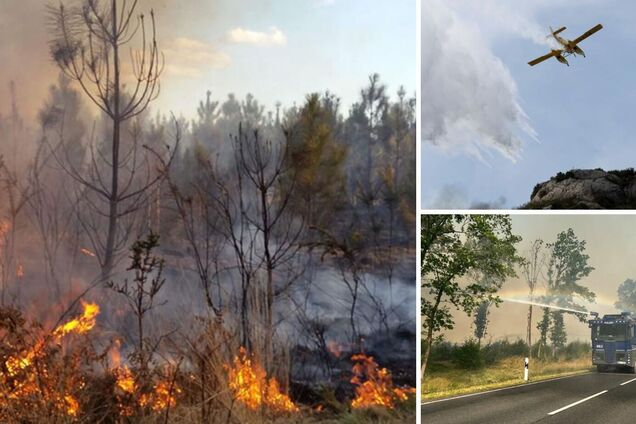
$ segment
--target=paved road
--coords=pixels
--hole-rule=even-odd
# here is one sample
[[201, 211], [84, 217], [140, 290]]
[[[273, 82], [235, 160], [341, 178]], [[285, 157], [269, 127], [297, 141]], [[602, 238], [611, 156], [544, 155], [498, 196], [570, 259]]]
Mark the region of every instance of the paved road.
[[636, 422], [636, 375], [616, 373], [592, 373], [587, 374], [528, 384], [521, 386], [438, 401], [424, 402], [422, 406], [422, 424], [533, 423], [586, 423], [619, 424]]

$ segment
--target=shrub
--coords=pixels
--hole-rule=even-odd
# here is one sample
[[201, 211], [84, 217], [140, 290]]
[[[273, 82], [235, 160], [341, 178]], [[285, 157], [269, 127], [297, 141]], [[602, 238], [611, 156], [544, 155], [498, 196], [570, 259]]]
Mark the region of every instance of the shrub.
[[467, 340], [460, 346], [454, 350], [453, 359], [454, 363], [459, 367], [465, 369], [474, 369], [482, 367], [484, 364], [483, 356], [479, 345], [476, 340], [471, 338]]
[[517, 356], [521, 356], [527, 354], [527, 346], [524, 340], [518, 339], [511, 343], [507, 339], [488, 344], [482, 350], [482, 354], [486, 364], [491, 364], [506, 357]]
[[576, 359], [587, 356], [591, 354], [591, 347], [590, 343], [578, 341], [573, 341], [563, 348], [558, 352], [560, 355], [564, 356], [566, 360]]
[[441, 341], [433, 344], [430, 355], [430, 359], [434, 361], [443, 361], [452, 360], [454, 351], [457, 346], [447, 341]]

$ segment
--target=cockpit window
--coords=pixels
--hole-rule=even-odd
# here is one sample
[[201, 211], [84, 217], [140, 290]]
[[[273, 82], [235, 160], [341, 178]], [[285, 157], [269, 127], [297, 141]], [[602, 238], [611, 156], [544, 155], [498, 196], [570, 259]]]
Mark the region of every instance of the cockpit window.
[[624, 340], [626, 336], [627, 332], [627, 325], [607, 324], [601, 324], [594, 326], [594, 338], [602, 339], [619, 340]]

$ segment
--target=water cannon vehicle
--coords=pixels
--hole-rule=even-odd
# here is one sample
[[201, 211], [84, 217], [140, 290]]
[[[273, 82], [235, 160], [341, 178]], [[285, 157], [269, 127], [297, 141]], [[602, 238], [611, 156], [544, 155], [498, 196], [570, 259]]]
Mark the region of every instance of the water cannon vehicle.
[[589, 328], [591, 329], [592, 347], [592, 363], [597, 366], [597, 371], [602, 372], [612, 369], [625, 369], [633, 373], [635, 372], [636, 360], [636, 318], [633, 317], [630, 312], [625, 312], [618, 314], [606, 314], [601, 318], [597, 313], [591, 312], [593, 318], [588, 321]]

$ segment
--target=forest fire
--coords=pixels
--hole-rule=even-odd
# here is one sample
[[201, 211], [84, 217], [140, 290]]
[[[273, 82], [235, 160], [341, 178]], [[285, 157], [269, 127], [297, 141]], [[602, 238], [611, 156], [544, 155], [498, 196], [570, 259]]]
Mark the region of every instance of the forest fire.
[[173, 382], [165, 380], [159, 380], [151, 389], [144, 392], [139, 386], [137, 378], [133, 372], [127, 365], [119, 366], [119, 341], [117, 341], [115, 346], [109, 354], [111, 360], [115, 359], [116, 367], [111, 371], [116, 379], [116, 386], [121, 392], [119, 404], [120, 411], [123, 416], [132, 416], [137, 408], [148, 408], [157, 413], [176, 406], [176, 397], [182, 393], [181, 389]]
[[[76, 371], [77, 360], [69, 363], [70, 369], [65, 369], [65, 375], [60, 379], [55, 375], [58, 370], [53, 368], [50, 362], [52, 357], [57, 350], [51, 341], [50, 336], [39, 336], [34, 345], [21, 353], [9, 356], [4, 363], [4, 371], [0, 371], [0, 387], [7, 392], [3, 401], [0, 405], [1, 409], [8, 408], [12, 402], [27, 404], [35, 399], [39, 399], [46, 404], [50, 404], [56, 410], [70, 417], [76, 417], [80, 410], [80, 404], [71, 391], [83, 388], [84, 384], [81, 377]], [[72, 333], [83, 334], [89, 331], [94, 327], [96, 318], [99, 313], [99, 306], [91, 303], [82, 303], [84, 310], [82, 316], [57, 327], [52, 333], [58, 344], [64, 336]]]
[[[383, 384], [395, 408], [380, 411], [393, 422], [409, 422], [415, 411], [405, 411], [390, 377], [359, 375], [360, 385], [350, 384], [353, 352], [382, 352], [381, 364], [391, 370], [398, 385], [415, 385], [416, 293], [415, 238], [416, 206], [416, 98], [409, 82], [379, 75], [372, 60], [358, 86], [352, 81], [308, 93], [287, 85], [281, 99], [298, 99], [292, 102], [278, 102], [280, 83], [273, 82], [264, 99], [248, 94], [254, 82], [234, 78], [228, 86], [186, 76], [192, 88], [176, 97], [160, 93], [160, 87], [174, 87], [175, 67], [191, 67], [173, 53], [192, 50], [185, 30], [170, 27], [181, 15], [202, 12], [188, 2], [146, 11], [140, 1], [98, 0], [61, 0], [39, 7], [27, 21], [0, 0], [0, 15], [29, 25], [16, 26], [13, 41], [26, 37], [34, 48], [16, 50], [15, 66], [0, 84], [6, 99], [0, 110], [0, 423], [240, 423], [367, 422], [368, 410], [352, 410], [351, 402], [372, 384]], [[22, 56], [49, 63], [49, 72], [21, 78]], [[253, 25], [266, 28], [272, 18], [266, 7], [259, 9]], [[263, 41], [284, 45], [286, 34], [276, 30]], [[357, 32], [330, 7], [343, 31]], [[216, 23], [201, 21], [205, 31]]]
[[[82, 316], [58, 327], [53, 332], [58, 338], [73, 332], [79, 334], [89, 331], [94, 327], [96, 318], [99, 313], [99, 307], [97, 304], [83, 303], [84, 308], [84, 312]], [[39, 354], [46, 346], [44, 340], [39, 340], [34, 346], [22, 355], [10, 357], [5, 363], [9, 376], [15, 376], [21, 370], [28, 368]]]
[[250, 357], [245, 349], [241, 347], [238, 354], [234, 359], [232, 365], [228, 369], [229, 385], [233, 392], [235, 399], [239, 400], [249, 408], [255, 410], [263, 406], [268, 407], [271, 411], [276, 413], [287, 412], [296, 412], [300, 410], [291, 400], [288, 395], [281, 392], [279, 385], [275, 378], [271, 377], [268, 382], [265, 370], [255, 361]]
[[415, 393], [415, 388], [401, 388], [394, 386], [390, 372], [385, 368], [380, 368], [373, 357], [362, 354], [352, 355], [352, 360], [356, 362], [353, 367], [353, 372], [354, 376], [350, 380], [352, 384], [357, 385], [356, 392], [356, 397], [351, 404], [352, 408], [357, 409], [373, 407], [383, 407], [391, 409], [395, 407], [396, 402], [408, 399], [409, 394]]
[[83, 314], [81, 317], [74, 319], [56, 328], [53, 333], [55, 336], [61, 337], [70, 333], [82, 334], [88, 332], [95, 326], [96, 318], [100, 311], [99, 305], [92, 303], [87, 303], [81, 302], [84, 309]]

